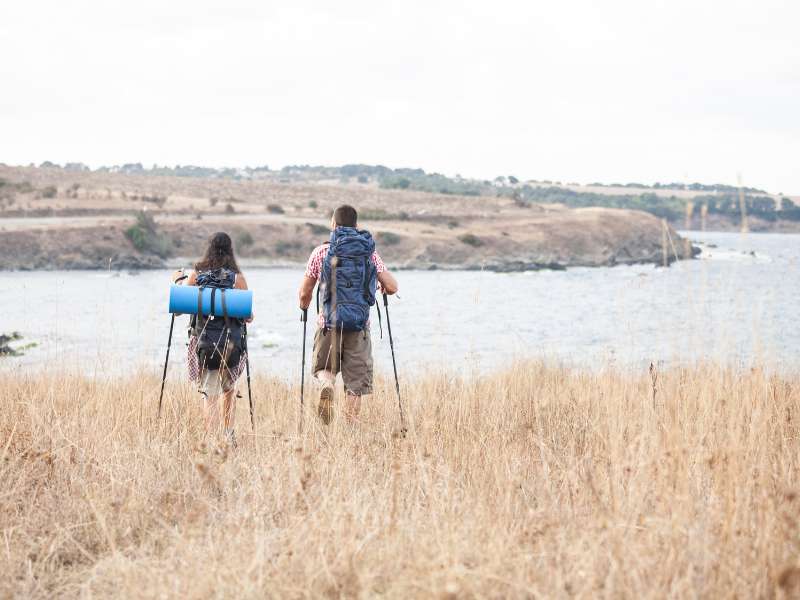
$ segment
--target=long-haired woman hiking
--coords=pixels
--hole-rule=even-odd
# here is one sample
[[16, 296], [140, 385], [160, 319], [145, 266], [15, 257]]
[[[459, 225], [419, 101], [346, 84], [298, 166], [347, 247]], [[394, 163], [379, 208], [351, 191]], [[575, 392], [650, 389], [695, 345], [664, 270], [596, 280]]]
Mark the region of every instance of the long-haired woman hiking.
[[[188, 354], [189, 380], [198, 382], [204, 403], [206, 431], [219, 431], [221, 422], [228, 443], [235, 448], [236, 440], [234, 430], [236, 399], [235, 385], [245, 363], [242, 348], [242, 320], [209, 317], [199, 315], [192, 318]], [[194, 266], [194, 270], [185, 278], [182, 269], [173, 273], [172, 279], [175, 283], [225, 289], [248, 289], [247, 283], [236, 262], [231, 238], [225, 232], [217, 232], [210, 237], [204, 255]], [[222, 407], [218, 401], [222, 395]]]

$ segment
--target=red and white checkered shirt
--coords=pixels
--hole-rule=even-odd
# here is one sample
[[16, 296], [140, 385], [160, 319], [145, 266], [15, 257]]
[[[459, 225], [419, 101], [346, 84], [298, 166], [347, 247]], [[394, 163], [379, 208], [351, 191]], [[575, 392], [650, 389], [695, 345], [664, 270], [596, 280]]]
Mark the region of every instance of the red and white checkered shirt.
[[[309, 258], [305, 272], [306, 277], [319, 281], [321, 274], [323, 261], [327, 257], [329, 249], [329, 244], [322, 244], [314, 249]], [[378, 274], [386, 271], [385, 265], [376, 250], [371, 257], [372, 262], [375, 267]], [[318, 317], [318, 326], [321, 328], [325, 327], [324, 316], [321, 311]]]
[[[201, 370], [197, 350], [197, 337], [193, 335], [189, 339], [187, 354], [187, 361], [188, 373], [190, 382], [200, 382]], [[246, 352], [242, 352], [239, 363], [236, 368], [232, 369], [230, 375], [233, 382], [237, 381], [245, 367], [247, 356]]]

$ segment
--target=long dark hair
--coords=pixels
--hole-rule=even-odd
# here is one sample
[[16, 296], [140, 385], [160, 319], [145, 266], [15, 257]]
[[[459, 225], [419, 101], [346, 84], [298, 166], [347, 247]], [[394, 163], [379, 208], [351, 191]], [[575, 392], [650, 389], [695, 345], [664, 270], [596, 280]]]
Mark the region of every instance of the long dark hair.
[[225, 268], [238, 273], [239, 269], [234, 256], [233, 245], [230, 236], [223, 232], [216, 232], [209, 239], [208, 246], [202, 259], [195, 264], [195, 271], [197, 272], [213, 270], [221, 268]]

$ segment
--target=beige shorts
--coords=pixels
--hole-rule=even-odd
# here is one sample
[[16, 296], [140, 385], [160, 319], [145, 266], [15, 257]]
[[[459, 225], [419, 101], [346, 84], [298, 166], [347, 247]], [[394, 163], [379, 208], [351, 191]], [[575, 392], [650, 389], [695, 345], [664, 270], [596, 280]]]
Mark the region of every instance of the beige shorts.
[[[342, 374], [345, 390], [354, 394], [364, 395], [372, 393], [373, 383], [373, 364], [370, 332], [368, 328], [363, 331], [347, 331], [339, 333], [337, 343], [339, 347], [339, 370]], [[314, 375], [323, 370], [332, 371], [332, 363], [331, 340], [333, 336], [332, 332], [319, 328], [315, 334], [312, 358], [312, 367]]]
[[217, 396], [234, 389], [235, 382], [229, 375], [223, 379], [220, 369], [206, 369], [201, 373], [199, 391], [209, 397]]

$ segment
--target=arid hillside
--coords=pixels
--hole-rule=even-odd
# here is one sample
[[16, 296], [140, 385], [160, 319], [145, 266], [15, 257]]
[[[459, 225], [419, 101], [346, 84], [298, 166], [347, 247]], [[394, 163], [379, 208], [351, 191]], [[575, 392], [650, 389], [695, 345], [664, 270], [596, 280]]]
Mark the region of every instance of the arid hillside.
[[471, 196], [382, 189], [370, 183], [252, 181], [71, 171], [59, 168], [0, 168], [0, 269], [159, 268], [198, 255], [208, 234], [223, 229], [231, 234], [245, 265], [295, 264], [304, 260], [313, 246], [327, 238], [330, 213], [337, 204], [350, 203], [359, 209], [361, 226], [372, 231], [386, 260], [396, 268], [524, 270], [671, 261], [692, 256], [692, 248], [658, 218], [644, 212], [603, 208], [570, 209], [558, 204], [523, 204], [506, 197]]

